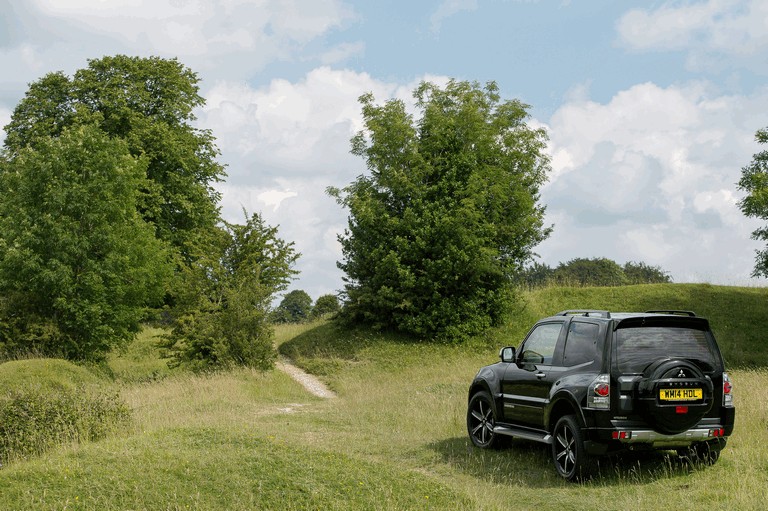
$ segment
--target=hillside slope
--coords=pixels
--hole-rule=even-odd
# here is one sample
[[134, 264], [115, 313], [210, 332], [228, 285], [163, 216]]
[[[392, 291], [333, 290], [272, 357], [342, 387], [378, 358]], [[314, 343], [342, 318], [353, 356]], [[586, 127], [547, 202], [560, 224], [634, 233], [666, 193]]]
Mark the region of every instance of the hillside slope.
[[768, 366], [768, 344], [765, 340], [764, 333], [768, 324], [768, 288], [717, 286], [705, 284], [654, 284], [616, 287], [595, 287], [573, 288], [553, 287], [527, 292], [524, 299], [525, 305], [512, 321], [527, 321], [568, 309], [596, 309], [614, 311], [679, 310], [689, 310], [708, 319], [716, 336], [727, 365], [733, 367]]

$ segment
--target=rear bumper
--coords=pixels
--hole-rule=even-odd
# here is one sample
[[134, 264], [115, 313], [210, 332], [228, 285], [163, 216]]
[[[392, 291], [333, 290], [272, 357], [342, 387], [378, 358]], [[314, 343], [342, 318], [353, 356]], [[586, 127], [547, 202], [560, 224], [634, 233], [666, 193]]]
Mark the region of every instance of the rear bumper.
[[711, 417], [702, 419], [695, 427], [677, 434], [664, 434], [653, 430], [646, 424], [631, 421], [615, 420], [609, 421], [611, 427], [588, 427], [584, 429], [585, 441], [585, 446], [588, 452], [597, 455], [618, 451], [632, 449], [670, 449], [686, 447], [699, 442], [721, 442], [733, 433], [735, 413], [734, 408], [724, 409], [721, 417], [717, 418]]
[[650, 444], [654, 447], [663, 447], [667, 446], [672, 447], [688, 445], [695, 442], [705, 441], [723, 437], [726, 435], [720, 435], [715, 432], [725, 428], [719, 427], [712, 428], [699, 428], [691, 429], [681, 433], [669, 435], [667, 434], [662, 434], [652, 430], [634, 430], [628, 431], [626, 438], [619, 438], [618, 441], [623, 444], [634, 444], [639, 443]]

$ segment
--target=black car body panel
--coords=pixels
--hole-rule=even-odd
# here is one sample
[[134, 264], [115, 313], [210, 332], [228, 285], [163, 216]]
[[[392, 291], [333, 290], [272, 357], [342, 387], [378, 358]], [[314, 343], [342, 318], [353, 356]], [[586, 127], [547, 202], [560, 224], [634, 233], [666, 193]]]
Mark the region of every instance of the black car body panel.
[[[482, 447], [493, 445], [492, 440], [479, 445], [471, 435], [477, 429], [478, 405], [472, 400], [481, 390], [490, 395], [492, 414], [485, 422], [498, 435], [517, 436], [552, 444], [558, 470], [566, 479], [577, 479], [583, 476], [588, 464], [575, 455], [590, 456], [639, 449], [677, 449], [681, 451], [695, 449], [712, 453], [715, 460], [733, 429], [735, 417], [730, 383], [716, 342], [708, 321], [688, 311], [667, 311], [640, 313], [610, 313], [606, 311], [565, 311], [537, 322], [517, 349], [510, 347], [502, 348], [499, 362], [480, 369], [470, 386], [467, 425], [473, 442]], [[579, 449], [566, 447], [574, 442], [569, 434], [580, 441]]]

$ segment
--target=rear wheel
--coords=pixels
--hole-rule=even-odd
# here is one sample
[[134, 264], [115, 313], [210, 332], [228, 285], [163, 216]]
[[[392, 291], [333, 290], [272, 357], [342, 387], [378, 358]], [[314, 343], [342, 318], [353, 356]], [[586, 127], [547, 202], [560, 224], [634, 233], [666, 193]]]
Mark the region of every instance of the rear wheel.
[[554, 431], [554, 438], [552, 446], [552, 456], [558, 474], [565, 479], [571, 481], [588, 479], [591, 475], [592, 467], [592, 458], [586, 452], [584, 444], [582, 431], [574, 415], [565, 415], [557, 421]]
[[467, 414], [467, 428], [470, 439], [475, 446], [482, 448], [490, 448], [498, 445], [498, 435], [494, 432], [495, 422], [495, 415], [490, 394], [484, 391], [480, 391], [473, 395], [469, 403]]
[[701, 442], [695, 443], [687, 448], [682, 449], [678, 449], [678, 455], [693, 462], [698, 462], [707, 465], [714, 465], [719, 459], [721, 450], [725, 447], [726, 440], [724, 439], [705, 442]]

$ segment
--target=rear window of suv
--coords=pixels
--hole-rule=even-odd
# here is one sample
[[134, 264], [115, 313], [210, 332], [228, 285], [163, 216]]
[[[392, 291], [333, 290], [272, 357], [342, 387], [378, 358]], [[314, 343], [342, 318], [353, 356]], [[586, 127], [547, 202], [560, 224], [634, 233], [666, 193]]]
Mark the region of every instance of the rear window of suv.
[[635, 374], [642, 373], [649, 364], [661, 358], [677, 358], [689, 360], [695, 363], [705, 372], [712, 372], [717, 366], [716, 358], [711, 348], [711, 341], [706, 331], [698, 329], [666, 326], [646, 326], [642, 327], [620, 328], [616, 331], [616, 352], [619, 371], [625, 374]]

